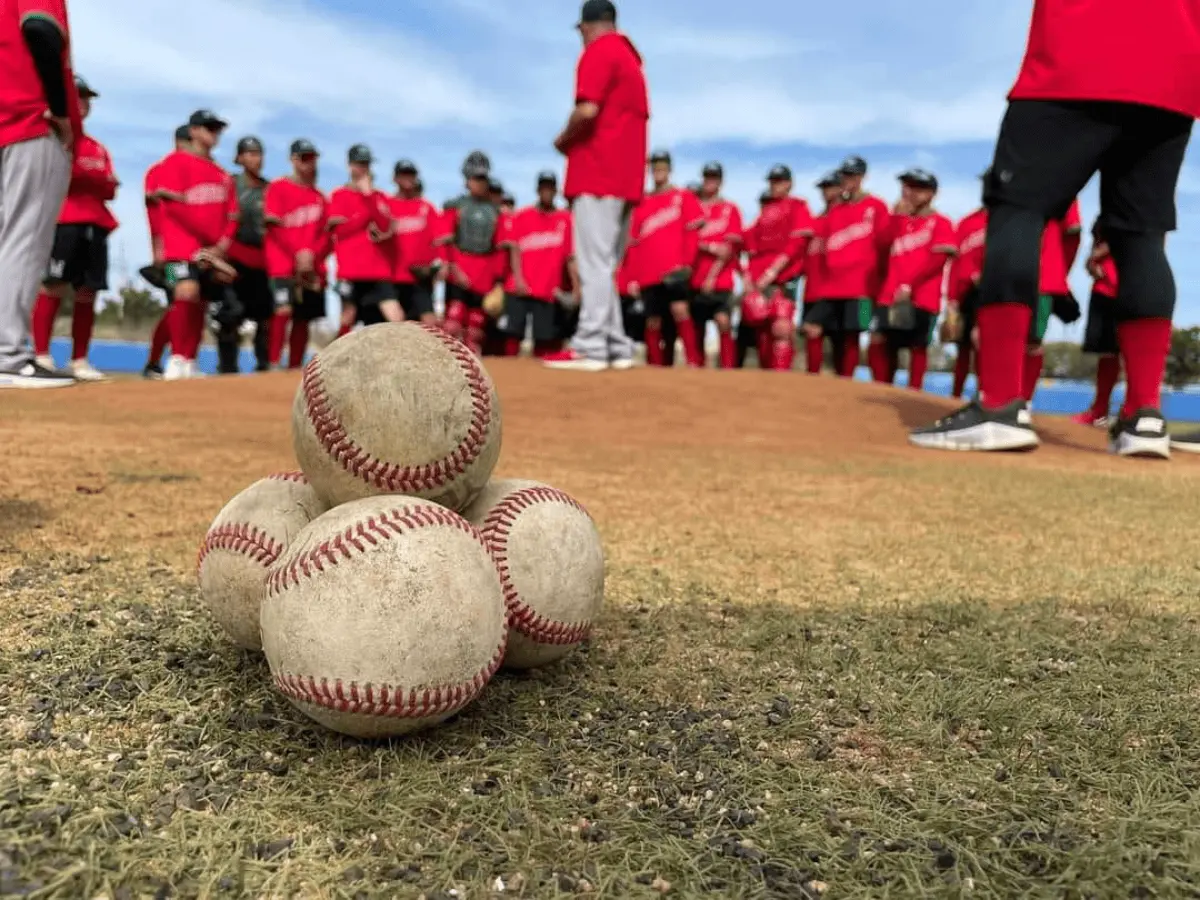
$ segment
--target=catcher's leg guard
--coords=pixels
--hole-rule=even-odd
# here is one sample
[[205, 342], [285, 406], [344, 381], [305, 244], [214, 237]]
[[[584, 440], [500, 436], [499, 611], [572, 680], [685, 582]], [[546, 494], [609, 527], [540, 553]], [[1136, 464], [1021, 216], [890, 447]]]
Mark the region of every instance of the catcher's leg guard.
[[757, 328], [756, 345], [759, 369], [769, 369], [773, 367], [773, 341], [771, 331], [769, 325], [764, 325]]
[[446, 304], [445, 317], [443, 326], [447, 333], [459, 338], [463, 336], [466, 327], [468, 310], [465, 304], [459, 300], [451, 300]]
[[226, 324], [222, 326], [217, 338], [218, 374], [237, 374], [239, 370], [238, 364], [239, 348], [239, 336], [237, 327]]
[[472, 309], [467, 311], [466, 328], [466, 342], [472, 351], [478, 354], [482, 354], [486, 331], [487, 316], [482, 309]]
[[772, 369], [782, 371], [791, 370], [794, 361], [795, 349], [794, 317], [795, 313], [795, 302], [778, 294], [772, 302], [772, 320], [770, 326], [772, 341]]

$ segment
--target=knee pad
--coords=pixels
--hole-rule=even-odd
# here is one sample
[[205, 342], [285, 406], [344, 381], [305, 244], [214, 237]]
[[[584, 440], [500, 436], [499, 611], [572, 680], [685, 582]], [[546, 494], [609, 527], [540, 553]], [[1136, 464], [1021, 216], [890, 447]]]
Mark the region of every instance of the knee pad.
[[445, 316], [447, 323], [454, 323], [460, 325], [466, 324], [467, 318], [467, 308], [463, 302], [458, 300], [453, 300], [448, 303], [446, 307]]
[[487, 321], [487, 317], [483, 310], [479, 309], [469, 309], [467, 313], [466, 323], [468, 328], [472, 329], [476, 329], [481, 331], [485, 329]]
[[1176, 284], [1165, 250], [1165, 234], [1161, 232], [1137, 233], [1106, 228], [1105, 232], [1113, 259], [1119, 273], [1116, 303], [1117, 318], [1121, 320], [1149, 318], [1172, 318], [1176, 300]]
[[775, 320], [786, 320], [790, 327], [794, 320], [796, 311], [796, 304], [794, 300], [788, 299], [780, 293], [771, 302], [771, 318]]
[[790, 319], [780, 318], [776, 318], [770, 324], [770, 333], [774, 339], [781, 340], [790, 340], [793, 335], [793, 325]]
[[1020, 302], [1035, 309], [1038, 297], [1041, 245], [1046, 222], [1038, 211], [1008, 205], [999, 205], [989, 211], [985, 276], [980, 285], [980, 304]]

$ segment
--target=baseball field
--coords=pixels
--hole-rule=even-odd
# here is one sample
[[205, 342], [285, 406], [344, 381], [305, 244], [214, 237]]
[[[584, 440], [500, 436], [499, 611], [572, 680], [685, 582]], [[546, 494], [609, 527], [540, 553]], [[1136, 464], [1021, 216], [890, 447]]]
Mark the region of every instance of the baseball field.
[[1028, 456], [937, 455], [908, 448], [904, 428], [928, 421], [952, 402], [891, 388], [754, 372], [638, 371], [600, 376], [545, 371], [525, 359], [489, 361], [505, 411], [504, 447], [497, 475], [541, 479], [574, 494], [597, 519], [608, 553], [607, 606], [592, 642], [560, 664], [524, 675], [499, 674], [478, 702], [441, 728], [391, 745], [358, 742], [319, 730], [272, 691], [262, 657], [234, 650], [200, 608], [194, 574], [197, 544], [228, 497], [270, 471], [294, 468], [288, 429], [294, 374], [163, 384], [126, 382], [4, 397], [0, 524], [0, 895], [111, 900], [178, 897], [330, 898], [645, 897], [1185, 897], [1200, 891], [1200, 567], [1195, 550], [1200, 462], [1182, 456], [1162, 465], [1109, 458], [1102, 433], [1047, 419], [1042, 449]]

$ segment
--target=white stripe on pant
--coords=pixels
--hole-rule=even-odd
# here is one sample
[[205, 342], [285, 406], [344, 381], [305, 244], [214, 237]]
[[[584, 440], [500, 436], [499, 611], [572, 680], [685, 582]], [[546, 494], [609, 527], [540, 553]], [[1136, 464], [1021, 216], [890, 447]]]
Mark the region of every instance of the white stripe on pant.
[[590, 359], [607, 362], [632, 359], [633, 343], [625, 334], [620, 301], [615, 282], [615, 271], [622, 254], [631, 208], [619, 198], [584, 195], [574, 199], [572, 206], [575, 256], [580, 280], [581, 298], [579, 321], [571, 346], [575, 352]]
[[28, 347], [30, 322], [35, 299], [49, 260], [57, 221], [67, 190], [72, 164], [70, 155], [56, 137], [48, 136], [0, 148], [0, 371], [16, 371], [29, 361], [32, 354]]

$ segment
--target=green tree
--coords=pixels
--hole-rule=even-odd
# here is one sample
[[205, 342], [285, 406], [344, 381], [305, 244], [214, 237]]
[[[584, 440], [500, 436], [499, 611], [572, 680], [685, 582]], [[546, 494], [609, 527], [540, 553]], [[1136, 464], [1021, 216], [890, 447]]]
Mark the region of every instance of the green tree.
[[1184, 329], [1173, 329], [1166, 367], [1166, 380], [1173, 388], [1179, 389], [1200, 378], [1200, 326]]
[[1072, 342], [1048, 342], [1043, 346], [1044, 358], [1043, 371], [1046, 377], [1075, 380], [1091, 380], [1096, 375], [1096, 358], [1092, 355], [1083, 353], [1080, 345]]
[[108, 298], [102, 310], [98, 313], [97, 321], [104, 324], [135, 328], [157, 320], [164, 308], [162, 303], [158, 301], [150, 291], [136, 288], [130, 285], [125, 285], [119, 289], [117, 296]]

